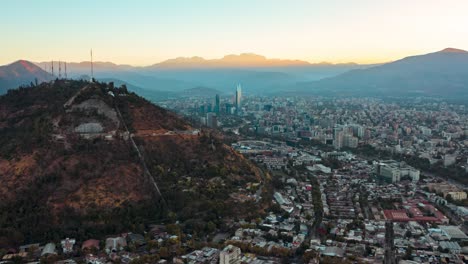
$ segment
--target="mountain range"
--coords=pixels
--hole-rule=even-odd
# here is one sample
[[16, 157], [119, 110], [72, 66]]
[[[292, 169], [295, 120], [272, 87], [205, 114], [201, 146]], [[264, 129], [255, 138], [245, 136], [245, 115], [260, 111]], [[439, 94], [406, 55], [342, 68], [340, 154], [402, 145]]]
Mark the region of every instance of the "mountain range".
[[214, 59], [208, 60], [201, 57], [182, 57], [171, 59], [146, 67], [150, 69], [173, 68], [234, 68], [239, 67], [243, 68], [250, 67], [270, 67], [293, 66], [304, 66], [311, 65], [309, 62], [297, 60], [268, 59], [264, 56], [251, 53], [243, 53], [239, 55], [230, 54], [232, 55], [227, 55], [220, 59]]
[[[241, 83], [245, 94], [263, 94], [306, 95], [310, 94], [358, 96], [367, 95], [417, 95], [454, 97], [468, 96], [467, 88], [468, 84], [468, 52], [458, 49], [448, 48], [437, 52], [408, 57], [392, 62], [377, 65], [339, 64], [320, 63], [314, 64], [304, 61], [271, 59], [255, 54], [228, 55], [220, 59], [209, 60], [199, 57], [173, 59], [144, 67], [135, 67], [128, 65], [119, 65], [109, 62], [94, 62], [95, 77], [100, 80], [113, 81], [124, 83], [132, 90], [136, 91], [153, 101], [177, 97], [196, 87], [204, 87], [224, 93], [232, 94], [237, 83]], [[0, 67], [0, 93], [19, 85], [28, 85], [37, 78], [39, 82], [52, 79], [52, 75], [39, 68], [50, 69], [50, 63], [36, 63], [39, 67], [27, 61], [19, 61], [12, 64]], [[80, 63], [67, 63], [68, 76], [72, 78], [90, 78], [90, 62]]]
[[298, 84], [296, 88], [290, 90], [298, 93], [319, 94], [337, 94], [346, 96], [351, 95], [413, 95], [455, 97], [468, 97], [468, 52], [463, 50], [451, 48], [447, 48], [440, 51], [423, 55], [413, 56], [408, 57], [389, 63], [365, 69], [352, 70], [336, 76], [315, 81]]
[[[236, 84], [240, 83], [249, 88], [246, 93], [262, 93], [280, 89], [294, 84], [301, 81], [308, 81], [328, 77], [354, 69], [364, 68], [369, 66], [352, 63], [342, 64], [333, 64], [324, 62], [313, 64], [305, 61], [291, 60], [269, 59], [261, 55], [247, 54], [229, 55], [219, 59], [205, 59], [200, 57], [182, 58], [171, 59], [145, 67], [134, 67], [127, 65], [119, 65], [109, 62], [94, 62], [94, 72], [97, 79], [117, 79], [150, 91], [167, 92], [181, 91], [197, 87], [205, 87], [215, 89], [225, 93], [232, 93]], [[90, 76], [90, 61], [77, 63], [67, 63], [68, 77], [80, 78], [84, 75]], [[37, 65], [44, 69], [51, 69], [50, 62], [38, 62]], [[57, 61], [54, 68], [57, 69]]]
[[[129, 70], [150, 70], [173, 69], [210, 68], [258, 68], [304, 66], [313, 66], [317, 67], [326, 66], [356, 66], [356, 63], [343, 63], [335, 64], [327, 62], [313, 63], [301, 60], [277, 59], [273, 59], [260, 55], [252, 53], [242, 53], [238, 55], [230, 54], [218, 59], [204, 59], [206, 58], [196, 56], [192, 57], [181, 57], [170, 59], [147, 66], [141, 66], [141, 67], [122, 64], [117, 64], [110, 62], [94, 62], [94, 66], [96, 70], [106, 71]], [[84, 61], [82, 62], [69, 62], [67, 65], [71, 71], [79, 71], [90, 72], [90, 61]], [[52, 62], [38, 62], [36, 64], [43, 68], [48, 67]], [[56, 60], [55, 62], [57, 67], [58, 62]]]

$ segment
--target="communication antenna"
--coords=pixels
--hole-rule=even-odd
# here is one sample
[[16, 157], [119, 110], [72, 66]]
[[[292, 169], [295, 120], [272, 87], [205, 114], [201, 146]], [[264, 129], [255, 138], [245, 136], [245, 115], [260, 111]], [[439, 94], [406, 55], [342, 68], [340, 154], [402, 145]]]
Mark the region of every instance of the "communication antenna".
[[90, 52], [91, 62], [91, 81], [92, 83], [94, 79], [93, 66], [93, 57], [92, 48]]
[[53, 76], [54, 74], [54, 63], [52, 59], [51, 64], [51, 72]]
[[59, 80], [61, 77], [61, 61], [59, 61]]
[[64, 62], [65, 72], [65, 79], [67, 79], [67, 64], [68, 63]]

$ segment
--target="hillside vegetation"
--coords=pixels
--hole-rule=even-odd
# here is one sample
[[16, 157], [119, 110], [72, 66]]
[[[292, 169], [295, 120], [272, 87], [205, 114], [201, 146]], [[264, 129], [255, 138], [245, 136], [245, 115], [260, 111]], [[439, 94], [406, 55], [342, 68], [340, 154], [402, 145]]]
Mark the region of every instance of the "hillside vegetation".
[[[188, 123], [171, 112], [154, 105], [123, 87], [117, 89], [111, 84], [58, 80], [32, 87], [12, 90], [0, 98], [0, 180], [0, 246], [62, 238], [66, 236], [84, 239], [126, 231], [140, 231], [148, 224], [158, 222], [168, 223], [178, 221], [187, 229], [200, 234], [212, 232], [214, 227], [223, 228], [231, 217], [254, 217], [262, 206], [248, 197], [255, 191], [246, 189], [249, 183], [262, 181], [259, 170], [247, 160], [222, 143], [222, 136], [212, 131], [195, 131]], [[153, 181], [161, 192], [156, 191]]]

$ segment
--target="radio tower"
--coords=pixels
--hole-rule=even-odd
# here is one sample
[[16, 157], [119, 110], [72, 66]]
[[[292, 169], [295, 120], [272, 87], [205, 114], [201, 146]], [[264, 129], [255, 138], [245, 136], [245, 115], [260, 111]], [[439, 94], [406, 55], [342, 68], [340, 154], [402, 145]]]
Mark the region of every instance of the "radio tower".
[[65, 72], [65, 79], [67, 79], [67, 64], [65, 61], [64, 64], [65, 70], [64, 68]]
[[51, 64], [51, 73], [54, 77], [54, 63], [52, 59]]
[[59, 79], [61, 79], [61, 61], [59, 61]]
[[90, 52], [91, 62], [91, 82], [94, 82], [94, 78], [93, 67], [93, 59], [92, 48]]

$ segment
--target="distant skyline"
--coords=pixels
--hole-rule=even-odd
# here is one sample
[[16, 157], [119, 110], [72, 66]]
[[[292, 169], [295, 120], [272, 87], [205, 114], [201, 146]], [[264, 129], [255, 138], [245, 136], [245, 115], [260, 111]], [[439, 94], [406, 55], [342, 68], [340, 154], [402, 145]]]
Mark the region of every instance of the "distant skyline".
[[198, 1], [180, 0], [169, 1], [147, 0], [123, 1], [93, 1], [89, 0], [73, 1], [44, 0], [40, 1], [27, 0], [23, 1], [4, 1], [0, 20], [3, 36], [0, 42], [0, 64], [7, 64], [22, 58], [37, 62], [55, 60], [79, 62], [89, 60], [89, 49], [93, 49], [94, 61], [109, 61], [119, 64], [143, 66], [174, 58], [199, 56], [208, 59], [220, 58], [229, 54], [252, 53], [263, 55], [269, 58], [304, 60], [313, 63], [323, 62], [340, 63], [352, 62], [361, 63], [376, 63], [396, 60], [408, 56], [438, 51], [448, 47], [468, 50], [468, 0], [415, 0], [411, 1], [333, 0], [324, 1], [296, 0], [286, 2], [281, 0], [257, 1], [248, 0], [228, 1], [202, 0]]

